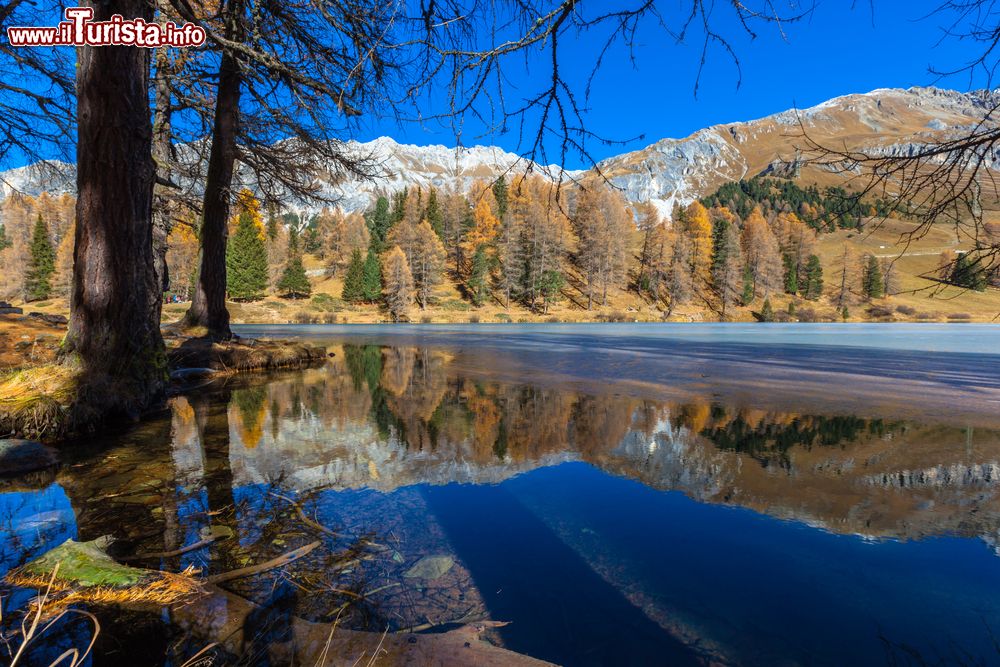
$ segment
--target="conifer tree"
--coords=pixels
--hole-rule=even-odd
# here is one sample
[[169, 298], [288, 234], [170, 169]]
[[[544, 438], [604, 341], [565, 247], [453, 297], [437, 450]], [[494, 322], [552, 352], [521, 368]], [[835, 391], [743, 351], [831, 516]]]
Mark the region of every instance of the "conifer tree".
[[743, 289], [741, 297], [741, 301], [743, 305], [748, 305], [754, 300], [754, 284], [753, 271], [749, 264], [745, 264], [743, 272]]
[[436, 188], [431, 188], [428, 196], [427, 203], [424, 213], [424, 218], [431, 226], [434, 232], [440, 237], [443, 235], [443, 214], [438, 200]]
[[881, 267], [877, 258], [873, 255], [868, 255], [867, 263], [864, 270], [863, 283], [863, 290], [865, 295], [869, 300], [883, 297], [883, 281]]
[[802, 295], [807, 299], [812, 300], [817, 300], [822, 296], [823, 286], [823, 272], [820, 260], [817, 255], [813, 254], [809, 256], [806, 268], [807, 281]]
[[769, 297], [765, 297], [760, 314], [760, 318], [762, 322], [773, 322], [775, 317], [773, 307], [770, 301]]
[[380, 263], [377, 255], [372, 247], [370, 247], [367, 254], [363, 268], [363, 292], [365, 301], [373, 303], [381, 299], [382, 293], [382, 272]]
[[795, 295], [799, 291], [798, 276], [798, 268], [793, 256], [788, 254], [783, 255], [784, 277], [784, 288], [786, 293]]
[[5, 226], [4, 224], [0, 223], [0, 251], [12, 246], [13, 244], [11, 240], [7, 236]]
[[543, 307], [543, 314], [547, 314], [551, 303], [557, 301], [560, 293], [565, 283], [565, 277], [561, 271], [551, 269], [543, 272], [538, 283], [538, 289], [542, 297]]
[[691, 243], [691, 273], [696, 286], [708, 285], [711, 281], [713, 228], [707, 209], [699, 202], [695, 201], [688, 206], [683, 215], [685, 226], [685, 230]]
[[986, 275], [978, 259], [973, 260], [968, 253], [963, 253], [956, 258], [953, 264], [953, 268], [950, 279], [952, 283], [958, 286], [979, 291], [984, 291], [987, 285]]
[[491, 266], [490, 256], [485, 245], [480, 245], [476, 250], [472, 258], [470, 275], [468, 283], [471, 293], [473, 302], [476, 306], [480, 306], [484, 303], [487, 292], [489, 274]]
[[497, 219], [503, 219], [507, 211], [508, 205], [509, 190], [504, 176], [502, 175], [493, 183], [492, 188], [497, 207], [496, 212]]
[[55, 252], [49, 237], [47, 226], [39, 213], [34, 227], [30, 249], [30, 261], [25, 283], [25, 301], [34, 301], [46, 299], [52, 294], [51, 278], [55, 270]]
[[678, 305], [688, 303], [692, 297], [693, 288], [692, 284], [693, 280], [691, 269], [692, 262], [691, 258], [692, 248], [690, 237], [686, 234], [679, 234], [674, 245], [669, 278], [670, 306], [671, 311]]
[[401, 321], [407, 319], [407, 313], [413, 302], [413, 279], [404, 253], [398, 246], [394, 246], [385, 256], [383, 271], [385, 279], [385, 297], [388, 310], [394, 321]]
[[227, 284], [230, 298], [239, 301], [253, 301], [263, 297], [268, 287], [268, 272], [267, 249], [264, 238], [265, 234], [262, 224], [257, 220], [258, 216], [253, 210], [246, 208], [239, 215], [236, 230], [228, 244], [226, 254]]
[[351, 261], [345, 276], [342, 294], [343, 300], [352, 303], [359, 303], [365, 301], [364, 280], [364, 261], [362, 257], [360, 249], [355, 249], [352, 253]]
[[301, 254], [299, 250], [298, 235], [294, 227], [289, 234], [288, 253], [289, 258], [283, 273], [277, 285], [278, 291], [285, 297], [294, 299], [303, 298], [311, 294], [311, 287], [302, 262]]
[[367, 220], [372, 245], [376, 253], [382, 252], [385, 248], [386, 239], [390, 228], [392, 224], [392, 220], [390, 216], [389, 203], [388, 199], [383, 196], [379, 196], [376, 202], [375, 208], [369, 216]]

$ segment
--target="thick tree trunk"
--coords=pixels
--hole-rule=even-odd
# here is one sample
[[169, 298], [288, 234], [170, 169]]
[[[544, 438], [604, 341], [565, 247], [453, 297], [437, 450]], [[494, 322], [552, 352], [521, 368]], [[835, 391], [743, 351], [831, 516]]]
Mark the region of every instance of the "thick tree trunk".
[[[155, 64], [153, 137], [152, 151], [157, 176], [168, 182], [172, 180], [172, 95], [171, 78], [173, 74], [171, 58], [167, 47], [156, 49]], [[172, 211], [169, 193], [163, 185], [154, 185], [153, 240], [154, 269], [161, 294], [170, 288], [170, 279], [166, 261], [167, 241], [172, 225]], [[161, 24], [165, 21], [162, 2], [159, 2]]]
[[[226, 263], [227, 228], [230, 209], [231, 189], [237, 153], [237, 140], [242, 76], [239, 63], [227, 50], [221, 57], [213, 135], [205, 186], [201, 235], [201, 259], [199, 276], [192, 304], [184, 319], [185, 327], [205, 328], [209, 336], [218, 339], [232, 338], [229, 316], [225, 301], [227, 284]], [[229, 3], [226, 33], [230, 40], [239, 41], [242, 37], [242, 0], [235, 0]]]
[[[64, 361], [81, 366], [80, 401], [107, 410], [141, 411], [162, 394], [166, 378], [164, 346], [160, 333], [160, 298], [153, 269], [151, 208], [154, 168], [151, 156], [151, 128], [148, 98], [148, 51], [137, 47], [81, 47], [77, 75], [78, 104], [77, 191], [74, 261], [70, 324], [63, 348]], [[84, 3], [95, 9], [94, 21], [107, 21], [115, 14], [151, 20], [151, 7], [145, 0], [114, 0]]]

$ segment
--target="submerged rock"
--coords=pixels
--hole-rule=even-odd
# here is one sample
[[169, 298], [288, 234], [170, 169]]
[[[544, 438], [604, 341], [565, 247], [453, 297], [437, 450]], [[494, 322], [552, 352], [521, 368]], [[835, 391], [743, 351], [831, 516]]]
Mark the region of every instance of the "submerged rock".
[[446, 555], [436, 555], [434, 556], [426, 556], [422, 558], [404, 573], [404, 577], [411, 578], [420, 578], [430, 580], [434, 580], [446, 574], [454, 565], [454, 559]]
[[58, 458], [54, 449], [36, 441], [16, 439], [1, 439], [0, 444], [0, 477], [8, 477], [22, 475], [54, 467], [58, 464]]

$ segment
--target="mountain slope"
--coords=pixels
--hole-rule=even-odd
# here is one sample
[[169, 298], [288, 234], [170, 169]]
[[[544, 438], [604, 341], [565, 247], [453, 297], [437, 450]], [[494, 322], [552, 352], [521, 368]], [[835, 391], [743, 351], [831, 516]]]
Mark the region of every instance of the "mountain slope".
[[[651, 201], [666, 215], [675, 203], [684, 204], [713, 192], [725, 182], [773, 171], [799, 174], [803, 180], [823, 184], [843, 183], [851, 174], [799, 163], [804, 131], [815, 141], [838, 148], [879, 150], [888, 153], [908, 153], [917, 145], [943, 137], [982, 121], [987, 111], [1000, 103], [1000, 92], [978, 91], [967, 93], [932, 88], [884, 89], [838, 97], [808, 109], [786, 111], [757, 120], [712, 126], [682, 139], [663, 139], [645, 148], [603, 160], [596, 169], [622, 190], [630, 202]], [[532, 164], [514, 154], [489, 146], [459, 147], [405, 145], [384, 137], [366, 143], [348, 142], [349, 150], [376, 158], [387, 176], [370, 182], [353, 179], [323, 183], [323, 194], [337, 199], [341, 208], [349, 211], [367, 209], [378, 194], [389, 193], [413, 186], [466, 190], [475, 179], [492, 179], [504, 173], [518, 173]], [[15, 190], [33, 195], [45, 190], [58, 193], [72, 190], [74, 175], [72, 166], [54, 162], [0, 172], [0, 199]], [[313, 210], [317, 205], [291, 201], [288, 208]], [[560, 168], [535, 166], [542, 173], [555, 177]], [[240, 171], [241, 184], [254, 188], [246, 169]], [[577, 178], [593, 177], [597, 171], [564, 173]], [[989, 166], [995, 169], [1000, 163], [998, 154]]]
[[[713, 192], [723, 183], [772, 171], [796, 173], [804, 180], [824, 185], [843, 183], [851, 174], [800, 163], [801, 151], [805, 143], [803, 133], [823, 146], [899, 154], [910, 152], [916, 145], [942, 138], [982, 121], [985, 114], [1000, 101], [1000, 93], [985, 91], [966, 93], [930, 88], [880, 89], [864, 94], [854, 94], [836, 98], [805, 110], [790, 110], [752, 121], [712, 126], [683, 139], [663, 139], [646, 148], [604, 160], [597, 168], [632, 201], [653, 201], [664, 214], [669, 214], [674, 203], [684, 204]], [[988, 167], [995, 169], [1000, 163], [1000, 155]]]

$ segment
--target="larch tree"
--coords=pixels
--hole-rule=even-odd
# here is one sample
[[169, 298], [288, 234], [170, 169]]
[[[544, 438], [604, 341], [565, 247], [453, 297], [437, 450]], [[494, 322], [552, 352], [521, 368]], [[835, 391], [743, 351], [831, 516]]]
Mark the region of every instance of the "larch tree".
[[472, 225], [472, 211], [464, 194], [452, 192], [445, 195], [443, 207], [443, 225], [441, 238], [448, 252], [448, 260], [456, 277], [461, 276], [466, 259], [465, 250], [467, 246], [465, 238]]
[[379, 163], [348, 149], [339, 135], [345, 131], [337, 117], [348, 123], [380, 95], [393, 64], [383, 59], [394, 52], [384, 47], [391, 37], [385, 27], [392, 24], [396, 7], [362, 0], [325, 1], [295, 0], [277, 4], [246, 0], [223, 0], [214, 13], [184, 0], [170, 0], [171, 5], [181, 18], [201, 24], [209, 34], [206, 49], [218, 57], [195, 60], [189, 78], [195, 87], [214, 84], [204, 95], [215, 99], [215, 109], [207, 109], [201, 121], [212, 130], [204, 188], [199, 281], [192, 304], [183, 320], [186, 327], [202, 327], [214, 338], [224, 339], [231, 336], [225, 303], [226, 287], [225, 255], [227, 228], [237, 162], [252, 172], [267, 201], [275, 201], [290, 192], [303, 197], [321, 197], [318, 174], [330, 180], [347, 173], [367, 179], [383, 172]]
[[583, 189], [578, 197], [573, 223], [579, 242], [577, 262], [586, 280], [587, 309], [592, 310], [595, 294], [599, 294], [602, 305], [606, 305], [609, 285], [618, 283], [625, 274], [627, 242], [633, 227], [632, 219], [621, 197], [608, 188], [594, 185]]
[[520, 278], [523, 273], [524, 259], [522, 249], [522, 218], [513, 214], [508, 209], [502, 219], [500, 231], [497, 240], [497, 257], [499, 264], [497, 287], [504, 295], [504, 307], [509, 309], [511, 298], [518, 296], [518, 287]]
[[198, 240], [191, 224], [174, 224], [168, 235], [166, 260], [170, 277], [170, 291], [182, 300], [190, 300], [196, 279], [198, 252]]
[[840, 259], [840, 269], [838, 273], [835, 302], [838, 309], [841, 309], [847, 306], [852, 294], [855, 293], [858, 272], [857, 259], [845, 242], [843, 247]]
[[741, 302], [743, 293], [744, 263], [739, 233], [735, 225], [725, 221], [718, 250], [722, 257], [715, 265], [713, 275], [713, 284], [721, 302], [721, 312], [723, 319], [729, 310]]
[[669, 273], [670, 313], [676, 306], [689, 303], [694, 294], [692, 268], [692, 243], [688, 233], [681, 232], [676, 235], [676, 241], [673, 247]]
[[413, 253], [413, 261], [410, 266], [418, 304], [423, 310], [429, 303], [434, 289], [442, 280], [446, 255], [445, 249], [440, 239], [426, 220], [415, 227], [415, 243]]
[[693, 280], [693, 285], [697, 288], [707, 286], [711, 280], [713, 228], [708, 211], [700, 202], [694, 201], [686, 208], [683, 215], [684, 230], [690, 242], [690, 257], [691, 265], [690, 270]]
[[386, 253], [383, 263], [382, 273], [383, 271], [386, 304], [390, 314], [394, 321], [405, 321], [410, 307], [412, 306], [414, 289], [413, 278], [404, 253], [398, 246], [394, 246]]
[[[81, 370], [85, 383], [77, 389], [78, 402], [102, 405], [100, 413], [106, 415], [121, 411], [137, 414], [162, 396], [166, 381], [165, 351], [160, 331], [160, 288], [154, 268], [152, 244], [152, 193], [155, 170], [151, 150], [152, 129], [149, 108], [149, 53], [140, 48], [83, 46], [77, 50], [77, 192], [73, 280], [69, 328], [62, 346], [62, 358]], [[152, 21], [151, 4], [143, 0], [113, 0], [84, 3], [94, 9], [93, 21], [109, 21], [113, 15]], [[108, 135], [107, 127], [115, 127], [113, 135]]]
[[464, 252], [466, 257], [472, 257], [482, 246], [491, 246], [496, 238], [500, 228], [500, 221], [494, 213], [489, 200], [492, 197], [492, 191], [486, 190], [491, 193], [489, 198], [484, 194], [477, 197], [475, 206], [472, 211], [471, 226], [465, 235], [463, 242], [465, 246]]
[[751, 290], [752, 294], [751, 300], [756, 299], [760, 293], [765, 295], [782, 290], [783, 268], [779, 245], [770, 227], [758, 209], [754, 209], [744, 222], [742, 233], [742, 244], [746, 265], [752, 280]]

